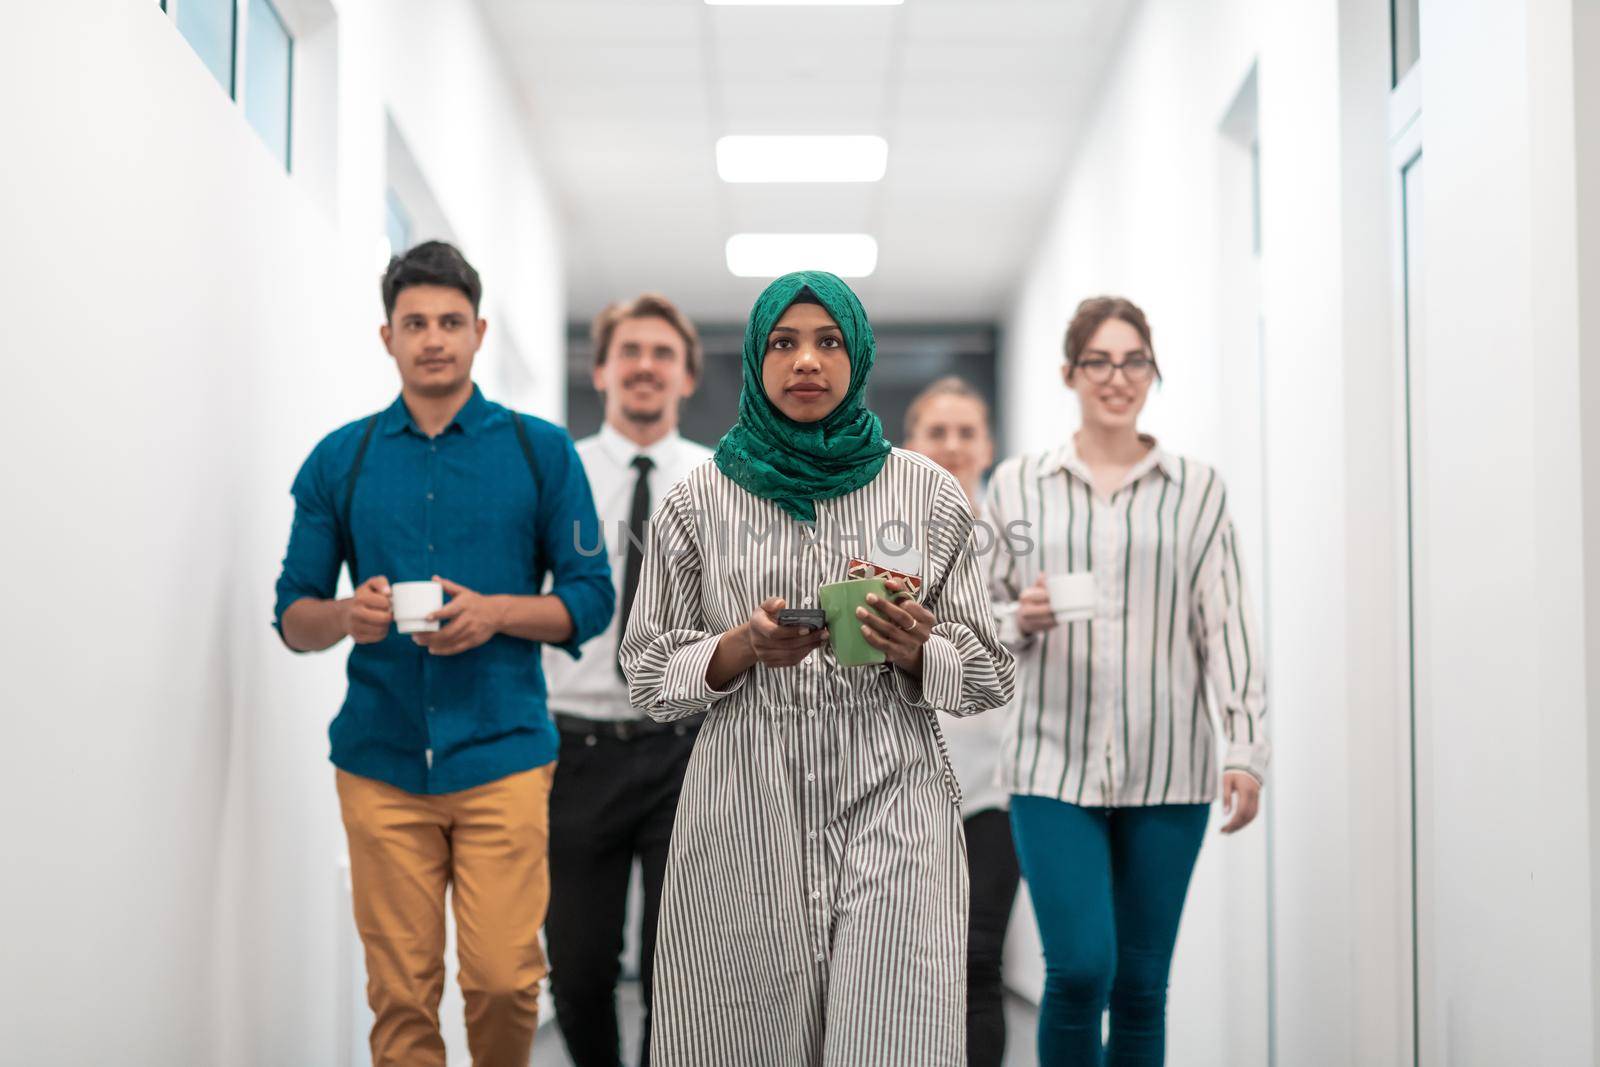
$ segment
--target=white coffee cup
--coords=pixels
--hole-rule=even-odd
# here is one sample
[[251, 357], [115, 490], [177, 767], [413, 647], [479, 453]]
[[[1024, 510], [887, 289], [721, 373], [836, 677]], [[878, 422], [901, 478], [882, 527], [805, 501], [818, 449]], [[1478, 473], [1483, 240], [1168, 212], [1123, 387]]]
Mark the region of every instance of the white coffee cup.
[[393, 614], [398, 632], [403, 634], [439, 631], [440, 623], [436, 620], [428, 620], [427, 616], [443, 607], [443, 588], [432, 580], [391, 583]]
[[1062, 574], [1051, 574], [1046, 577], [1046, 586], [1051, 607], [1059, 622], [1076, 622], [1093, 618], [1096, 598], [1095, 578], [1091, 571]]

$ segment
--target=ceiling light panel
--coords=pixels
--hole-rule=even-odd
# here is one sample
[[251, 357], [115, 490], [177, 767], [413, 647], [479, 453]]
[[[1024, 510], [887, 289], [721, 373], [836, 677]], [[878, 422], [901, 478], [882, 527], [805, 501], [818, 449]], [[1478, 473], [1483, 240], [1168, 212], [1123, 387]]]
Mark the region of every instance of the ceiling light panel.
[[706, 0], [707, 5], [718, 6], [894, 6], [901, 4], [904, 0]]
[[877, 241], [868, 234], [798, 234], [743, 233], [734, 235], [726, 241], [725, 252], [728, 270], [737, 277], [772, 278], [797, 270], [825, 270], [847, 279], [870, 276], [876, 268], [878, 253]]
[[715, 149], [719, 176], [726, 182], [747, 183], [870, 182], [881, 180], [886, 172], [888, 147], [884, 138], [872, 135], [731, 135], [719, 138]]

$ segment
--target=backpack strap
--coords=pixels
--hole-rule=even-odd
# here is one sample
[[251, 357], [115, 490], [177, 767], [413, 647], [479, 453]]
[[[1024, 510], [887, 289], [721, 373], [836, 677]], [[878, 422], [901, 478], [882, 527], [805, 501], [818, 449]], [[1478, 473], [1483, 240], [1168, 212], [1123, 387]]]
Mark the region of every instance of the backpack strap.
[[517, 438], [534, 483], [538, 498], [538, 503], [542, 504], [542, 490], [540, 470], [521, 414], [513, 410], [511, 413]]
[[[521, 414], [513, 409], [511, 413], [516, 435], [534, 484], [536, 529], [540, 526], [538, 516], [544, 505], [540, 468]], [[536, 534], [535, 540], [534, 573], [542, 584], [547, 565], [542, 550], [538, 546], [540, 542]]]
[[348, 565], [352, 588], [359, 584], [358, 573], [351, 522], [353, 503], [357, 479], [361, 471], [366, 453], [379, 416], [375, 414], [369, 418], [357, 449], [351, 469], [346, 478], [346, 487], [341, 510], [337, 518], [341, 557]]

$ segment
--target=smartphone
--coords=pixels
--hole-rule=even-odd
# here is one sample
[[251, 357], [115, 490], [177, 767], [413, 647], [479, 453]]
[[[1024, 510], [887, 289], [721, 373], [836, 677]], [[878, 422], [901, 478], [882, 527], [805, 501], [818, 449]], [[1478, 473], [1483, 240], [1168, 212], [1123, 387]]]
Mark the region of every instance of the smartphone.
[[786, 608], [780, 610], [776, 616], [776, 620], [780, 626], [804, 627], [816, 630], [822, 629], [826, 623], [826, 614], [821, 608]]

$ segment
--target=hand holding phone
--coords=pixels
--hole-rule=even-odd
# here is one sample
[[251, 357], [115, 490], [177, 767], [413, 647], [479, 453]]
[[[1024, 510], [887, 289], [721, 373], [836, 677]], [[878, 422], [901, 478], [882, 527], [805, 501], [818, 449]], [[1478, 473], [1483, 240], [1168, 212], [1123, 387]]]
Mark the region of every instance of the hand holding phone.
[[[752, 660], [771, 668], [795, 667], [827, 639], [828, 633], [822, 624], [813, 629], [809, 624], [791, 624], [784, 621], [784, 614], [789, 611], [782, 598], [774, 596], [767, 599], [753, 611], [747, 623], [737, 629], [748, 643], [748, 652]], [[793, 609], [803, 613], [813, 609]]]
[[821, 608], [784, 608], [777, 612], [776, 621], [780, 626], [793, 627], [802, 627], [814, 630], [822, 629], [826, 623], [826, 614]]

